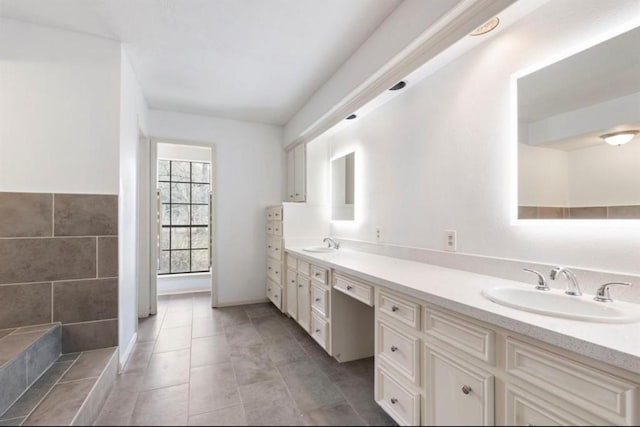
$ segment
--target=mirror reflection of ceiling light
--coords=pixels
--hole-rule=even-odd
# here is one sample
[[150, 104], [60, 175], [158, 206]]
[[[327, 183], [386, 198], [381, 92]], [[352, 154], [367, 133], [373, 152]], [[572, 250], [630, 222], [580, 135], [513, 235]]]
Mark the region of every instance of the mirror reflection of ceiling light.
[[483, 24], [472, 32], [469, 34], [472, 36], [476, 36], [485, 34], [491, 31], [497, 27], [500, 21], [498, 17], [494, 17], [488, 21]]
[[614, 146], [618, 146], [623, 145], [629, 142], [638, 134], [639, 130], [628, 130], [606, 134], [599, 136], [608, 144]]

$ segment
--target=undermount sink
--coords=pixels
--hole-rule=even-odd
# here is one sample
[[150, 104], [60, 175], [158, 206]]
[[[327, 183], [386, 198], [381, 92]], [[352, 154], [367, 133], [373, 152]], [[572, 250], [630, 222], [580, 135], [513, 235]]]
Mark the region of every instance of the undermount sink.
[[627, 307], [625, 303], [608, 303], [596, 302], [589, 296], [570, 296], [559, 290], [542, 291], [538, 290], [512, 287], [497, 287], [482, 290], [483, 296], [496, 303], [513, 308], [530, 312], [556, 317], [595, 322], [608, 323], [630, 323], [640, 321], [640, 312]]
[[322, 246], [309, 246], [311, 247], [307, 247], [303, 248], [303, 251], [311, 252], [326, 253], [334, 252], [337, 250], [336, 249], [332, 247]]

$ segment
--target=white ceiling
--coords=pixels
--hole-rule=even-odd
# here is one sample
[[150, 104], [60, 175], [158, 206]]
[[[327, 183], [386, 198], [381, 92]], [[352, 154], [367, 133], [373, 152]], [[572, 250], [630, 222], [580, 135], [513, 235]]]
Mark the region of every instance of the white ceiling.
[[353, 53], [398, 5], [400, 0], [116, 0], [0, 0], [0, 16], [82, 32], [122, 41], [151, 108], [184, 112], [281, 125], [285, 123], [306, 101]]

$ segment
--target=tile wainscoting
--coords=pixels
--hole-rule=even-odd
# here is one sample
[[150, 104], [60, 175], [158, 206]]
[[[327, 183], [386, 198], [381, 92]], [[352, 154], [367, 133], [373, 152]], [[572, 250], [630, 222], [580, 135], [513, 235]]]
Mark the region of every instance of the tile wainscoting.
[[117, 345], [118, 288], [118, 195], [98, 195], [19, 193], [0, 192], [0, 329], [20, 327], [55, 322], [62, 322], [62, 349], [63, 353], [83, 351]]

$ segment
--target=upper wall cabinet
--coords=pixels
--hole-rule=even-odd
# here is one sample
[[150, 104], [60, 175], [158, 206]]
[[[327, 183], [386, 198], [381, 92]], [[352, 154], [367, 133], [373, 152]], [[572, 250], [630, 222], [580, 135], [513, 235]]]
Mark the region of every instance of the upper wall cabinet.
[[304, 202], [306, 199], [306, 144], [300, 144], [287, 152], [287, 197], [286, 201], [291, 202]]

